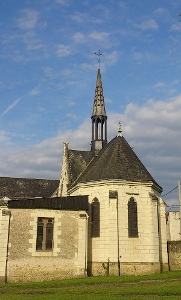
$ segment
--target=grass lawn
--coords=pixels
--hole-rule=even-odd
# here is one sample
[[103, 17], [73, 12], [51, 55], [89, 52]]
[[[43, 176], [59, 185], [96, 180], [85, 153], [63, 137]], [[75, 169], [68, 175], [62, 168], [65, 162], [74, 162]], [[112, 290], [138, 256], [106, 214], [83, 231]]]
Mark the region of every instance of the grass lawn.
[[168, 272], [156, 275], [136, 276], [106, 277], [92, 277], [76, 279], [71, 279], [55, 281], [32, 283], [0, 284], [0, 300], [31, 300], [29, 299], [38, 300], [64, 300], [62, 299], [70, 300], [74, 299], [95, 300], [102, 299], [100, 300], [121, 299], [141, 299], [145, 300], [150, 299], [167, 299], [172, 300], [181, 299], [181, 270], [176, 272]]

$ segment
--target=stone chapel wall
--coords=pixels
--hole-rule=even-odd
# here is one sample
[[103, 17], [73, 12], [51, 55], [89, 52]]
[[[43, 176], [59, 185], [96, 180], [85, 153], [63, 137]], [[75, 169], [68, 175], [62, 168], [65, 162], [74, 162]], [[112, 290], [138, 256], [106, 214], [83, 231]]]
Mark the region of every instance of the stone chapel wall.
[[[158, 273], [162, 270], [168, 270], [167, 245], [164, 206], [161, 202], [152, 200], [149, 193], [153, 193], [152, 184], [147, 184], [128, 182], [108, 181], [91, 183], [81, 184], [73, 190], [71, 195], [89, 195], [89, 200], [90, 206], [95, 197], [100, 203], [100, 237], [93, 237], [89, 236], [88, 251], [88, 267], [89, 275], [104, 275], [139, 274]], [[138, 237], [128, 237], [128, 201], [132, 196], [137, 204], [138, 222]], [[110, 191], [117, 194], [117, 198], [110, 196]], [[90, 211], [89, 226], [91, 231], [91, 213]], [[161, 213], [160, 224], [158, 222], [158, 214]], [[160, 211], [157, 210], [160, 206]], [[160, 235], [158, 232], [160, 229]]]
[[[86, 276], [86, 260], [87, 243], [86, 238], [87, 218], [85, 212], [75, 211], [65, 211], [46, 209], [11, 209], [10, 232], [8, 264], [7, 273], [8, 282], [15, 282], [40, 281], [81, 276]], [[53, 245], [53, 250], [37, 251], [36, 249], [37, 227], [37, 217], [48, 218], [53, 218], [54, 222]]]

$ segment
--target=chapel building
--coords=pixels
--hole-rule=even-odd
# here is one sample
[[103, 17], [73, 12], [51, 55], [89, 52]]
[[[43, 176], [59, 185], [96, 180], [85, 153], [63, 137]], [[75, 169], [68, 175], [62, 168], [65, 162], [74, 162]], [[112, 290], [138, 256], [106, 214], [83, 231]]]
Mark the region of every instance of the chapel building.
[[92, 134], [91, 149], [88, 151], [82, 151], [69, 149], [68, 143], [64, 143], [64, 150], [61, 176], [58, 191], [58, 196], [88, 195], [89, 202], [88, 223], [88, 274], [93, 275], [100, 275], [105, 273], [105, 271], [112, 275], [129, 274], [142, 274], [159, 272], [168, 269], [167, 242], [165, 224], [165, 204], [161, 197], [162, 189], [147, 170], [128, 143], [124, 137], [120, 125], [117, 136], [108, 143], [107, 138], [107, 118], [100, 69], [98, 69], [92, 115]]
[[[42, 187], [43, 194], [36, 192], [31, 197], [24, 187], [23, 193], [17, 192], [21, 197], [4, 194], [10, 198], [7, 206], [5, 203], [0, 205], [0, 281], [8, 282], [27, 281], [36, 281], [85, 276], [143, 274], [159, 273], [168, 270], [168, 261], [165, 213], [165, 204], [161, 197], [162, 189], [142, 163], [124, 137], [120, 126], [117, 134], [111, 141], [107, 141], [107, 134], [108, 120], [106, 112], [100, 68], [98, 69], [91, 121], [92, 123], [91, 148], [86, 151], [71, 149], [68, 143], [64, 143], [61, 174], [59, 182], [38, 182], [32, 183]], [[56, 187], [54, 192], [50, 192], [54, 183]], [[49, 189], [46, 194], [46, 183]], [[14, 181], [16, 188], [18, 180]]]

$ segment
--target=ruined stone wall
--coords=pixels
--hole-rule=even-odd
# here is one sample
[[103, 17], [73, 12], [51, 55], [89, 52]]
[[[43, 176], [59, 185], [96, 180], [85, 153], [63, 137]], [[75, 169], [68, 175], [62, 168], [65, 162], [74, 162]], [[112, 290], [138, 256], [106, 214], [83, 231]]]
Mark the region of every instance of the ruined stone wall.
[[168, 244], [168, 248], [169, 262], [169, 266], [171, 271], [181, 270], [181, 242], [180, 240], [178, 241], [169, 241]]
[[[42, 209], [11, 209], [10, 234], [9, 252], [7, 273], [8, 282], [15, 282], [40, 281], [64, 278], [68, 278], [78, 276], [85, 276], [86, 272], [86, 265], [85, 261], [86, 253], [86, 228], [87, 220], [85, 212], [84, 213], [71, 211], [66, 211]], [[53, 250], [36, 251], [37, 225], [37, 217], [54, 218]], [[79, 251], [79, 245], [82, 245], [81, 251]]]

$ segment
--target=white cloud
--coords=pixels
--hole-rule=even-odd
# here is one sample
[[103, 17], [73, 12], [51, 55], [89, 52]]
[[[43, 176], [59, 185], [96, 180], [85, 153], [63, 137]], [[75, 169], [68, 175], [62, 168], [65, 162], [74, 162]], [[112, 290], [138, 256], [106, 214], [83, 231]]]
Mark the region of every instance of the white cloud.
[[43, 46], [43, 45], [40, 40], [32, 39], [28, 41], [27, 39], [26, 44], [27, 44], [26, 49], [29, 51], [33, 51], [41, 49]]
[[72, 37], [75, 43], [85, 44], [87, 44], [85, 45], [94, 43], [95, 45], [95, 47], [97, 47], [96, 45], [102, 45], [105, 47], [103, 48], [110, 47], [111, 45], [111, 41], [110, 39], [111, 35], [109, 32], [101, 31], [97, 31], [95, 30], [90, 32], [86, 34], [85, 34], [81, 32], [76, 32]]
[[172, 24], [171, 29], [171, 31], [181, 31], [181, 23], [177, 22], [179, 23]]
[[72, 38], [73, 38], [73, 40], [77, 43], [85, 43], [85, 39], [86, 39], [85, 35], [82, 33], [78, 32], [74, 34]]
[[59, 57], [68, 56], [72, 54], [73, 52], [69, 45], [67, 45], [59, 44], [58, 46], [58, 50], [56, 51], [56, 55]]
[[8, 143], [9, 145], [10, 140], [9, 136], [7, 132], [3, 130], [0, 130], [0, 143], [2, 143], [1, 147], [3, 148], [3, 145]]
[[157, 9], [154, 11], [154, 14], [159, 15], [164, 15], [165, 16], [168, 12], [168, 10], [164, 8], [161, 7]]
[[81, 150], [89, 148], [90, 132], [91, 125], [87, 121], [77, 129], [73, 131], [69, 130], [70, 131], [61, 132], [54, 138], [48, 139], [38, 144], [32, 146], [28, 146], [24, 148], [14, 148], [6, 152], [1, 148], [0, 151], [0, 176], [23, 177], [36, 178], [59, 179], [61, 165], [63, 145], [63, 142], [71, 142], [71, 147], [76, 150], [77, 148]]
[[61, 71], [61, 75], [65, 77], [69, 77], [72, 73], [72, 70], [70, 69], [65, 69]]
[[108, 41], [108, 39], [110, 35], [111, 34], [107, 32], [93, 31], [92, 32], [88, 34], [88, 37], [93, 40], [100, 42], [100, 43], [104, 41]]
[[128, 7], [126, 3], [122, 1], [119, 1], [118, 4], [121, 12], [126, 13], [124, 12], [128, 11]]
[[[117, 114], [113, 114], [108, 118], [109, 130], [112, 122], [110, 134], [111, 137], [118, 128], [118, 123], [121, 119], [123, 134], [131, 146], [133, 146], [136, 153], [155, 179], [164, 189], [164, 193], [170, 190], [177, 185], [177, 181], [181, 179], [181, 164], [180, 160], [181, 146], [180, 139], [181, 141], [181, 134], [180, 130], [181, 126], [180, 112], [181, 108], [181, 96], [168, 100], [167, 102], [150, 100], [142, 106], [137, 106], [131, 103], [127, 106], [124, 115]], [[177, 202], [177, 196], [175, 193], [173, 201]], [[173, 195], [169, 195], [166, 199], [170, 200]]]
[[56, 3], [67, 6], [70, 5], [70, 1], [68, 0], [55, 0]]
[[76, 104], [76, 102], [74, 101], [69, 101], [68, 104], [68, 106], [72, 107], [70, 106], [75, 106]]
[[110, 37], [110, 33], [106, 32], [97, 31], [93, 31], [87, 34], [86, 35], [80, 32], [75, 33], [72, 37], [74, 41], [74, 42], [79, 43], [85, 43], [83, 44], [92, 43], [96, 43], [100, 44], [98, 45], [103, 44], [105, 49], [105, 47], [109, 47], [111, 44]]
[[20, 16], [17, 20], [18, 27], [21, 29], [28, 30], [34, 29], [36, 27], [38, 19], [39, 13], [37, 11], [30, 9], [25, 9], [21, 11], [21, 18]]
[[163, 82], [157, 82], [159, 83], [155, 84], [156, 85], [153, 87], [158, 88], [165, 86], [165, 83]]
[[85, 20], [89, 20], [91, 18], [89, 17], [88, 19], [88, 14], [84, 14], [79, 12], [75, 12], [71, 17], [71, 19], [79, 23], [81, 23], [85, 21]]
[[150, 61], [154, 61], [154, 62], [159, 59], [152, 53], [147, 51], [148, 52], [139, 52], [135, 51], [133, 54], [133, 58], [138, 61], [142, 61], [140, 60], [147, 61], [145, 60]]
[[49, 79], [53, 79], [55, 77], [54, 70], [54, 69], [50, 67], [45, 67], [47, 68], [43, 68], [45, 76]]
[[[17, 28], [12, 29], [8, 34], [6, 33], [3, 35], [2, 42], [3, 45], [2, 48], [4, 58], [15, 61], [16, 62], [28, 62], [33, 60], [42, 59], [42, 50], [45, 50], [44, 45], [41, 40], [36, 34], [34, 29], [35, 29], [37, 22], [35, 16], [34, 17], [32, 16], [37, 14], [33, 11], [27, 10], [29, 11], [25, 14], [24, 19], [22, 18], [18, 19], [17, 24], [18, 22], [18, 27], [24, 30], [17, 30]], [[22, 12], [27, 11], [26, 9]], [[41, 49], [41, 54], [40, 52]]]
[[106, 64], [109, 65], [114, 65], [118, 60], [119, 55], [118, 51], [113, 51], [113, 52], [109, 54], [107, 53], [104, 54], [106, 55], [102, 54], [105, 56], [106, 60]]
[[172, 84], [176, 85], [180, 83], [180, 81], [181, 80], [177, 79], [173, 81]]
[[106, 97], [105, 99], [105, 103], [113, 103], [113, 100], [109, 98]]
[[85, 70], [93, 71], [93, 70], [97, 69], [98, 64], [96, 63], [88, 63], [90, 64], [86, 63], [82, 63], [84, 64], [81, 64], [82, 69]]
[[157, 30], [159, 26], [158, 26], [157, 22], [153, 19], [148, 19], [150, 20], [145, 21], [138, 25], [137, 23], [136, 27], [139, 28], [144, 31], [145, 30], [151, 30], [149, 29]]
[[177, 93], [177, 89], [171, 89], [169, 90], [168, 91], [168, 95], [171, 96], [175, 95]]
[[95, 25], [95, 24], [99, 24], [103, 22], [101, 19], [102, 18], [97, 18], [93, 17], [87, 13], [81, 13], [77, 11], [73, 13], [71, 17], [72, 20], [78, 23], [87, 23], [85, 24], [91, 23]]
[[79, 119], [80, 119], [80, 117], [72, 113], [69, 113], [65, 115], [70, 119], [74, 120], [75, 121]]
[[37, 88], [32, 89], [30, 92], [29, 90], [29, 94], [35, 96], [39, 94], [40, 94], [40, 90]]
[[39, 49], [43, 48], [43, 45], [40, 39], [37, 38], [35, 32], [31, 30], [29, 30], [24, 33], [24, 34], [20, 36], [20, 41], [21, 39], [24, 43], [26, 47], [26, 50], [31, 51], [39, 50]]

